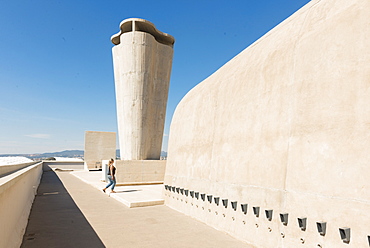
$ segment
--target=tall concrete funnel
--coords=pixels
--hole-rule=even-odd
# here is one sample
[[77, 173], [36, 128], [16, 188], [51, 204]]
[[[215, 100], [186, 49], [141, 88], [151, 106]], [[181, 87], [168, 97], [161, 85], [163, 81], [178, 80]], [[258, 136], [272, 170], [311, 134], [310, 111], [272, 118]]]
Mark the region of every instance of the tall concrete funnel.
[[120, 31], [111, 37], [111, 41], [115, 45], [112, 49], [113, 57], [115, 84], [119, 142], [121, 159], [130, 160], [154, 160], [160, 158], [168, 93], [173, 54], [174, 37], [158, 31], [152, 23], [143, 19], [133, 18], [124, 20], [120, 24]]

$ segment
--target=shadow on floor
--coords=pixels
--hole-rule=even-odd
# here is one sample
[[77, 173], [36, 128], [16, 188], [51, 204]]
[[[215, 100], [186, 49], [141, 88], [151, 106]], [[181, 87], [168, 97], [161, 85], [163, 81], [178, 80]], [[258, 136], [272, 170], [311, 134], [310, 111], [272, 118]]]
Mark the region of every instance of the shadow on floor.
[[127, 193], [132, 192], [143, 191], [141, 190], [124, 190], [122, 191], [117, 191], [117, 193]]
[[27, 227], [21, 247], [23, 248], [44, 247], [52, 247], [56, 248], [63, 247], [83, 247], [96, 248], [105, 247], [101, 240], [86, 219], [67, 191], [58, 177], [53, 171], [44, 171], [31, 211]]

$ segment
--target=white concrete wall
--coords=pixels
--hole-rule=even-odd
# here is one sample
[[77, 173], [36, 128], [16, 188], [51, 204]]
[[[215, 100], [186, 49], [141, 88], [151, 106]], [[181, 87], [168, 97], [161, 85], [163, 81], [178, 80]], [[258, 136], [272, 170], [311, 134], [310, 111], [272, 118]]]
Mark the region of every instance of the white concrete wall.
[[109, 160], [102, 160], [102, 174], [101, 181], [108, 182], [108, 168]]
[[[370, 0], [317, 0], [311, 2], [238, 55], [189, 92], [177, 107], [171, 124], [165, 184], [230, 200], [227, 208], [182, 194], [166, 190], [165, 195], [167, 205], [260, 248], [285, 247], [368, 247], [370, 215], [370, 127]], [[351, 227], [351, 240], [349, 244], [343, 243], [339, 234], [340, 227]], [[327, 221], [327, 235], [321, 236], [317, 231], [316, 222]], [[301, 217], [307, 217], [307, 231], [300, 231], [297, 219]], [[279, 221], [279, 213], [289, 213], [289, 222], [286, 227]], [[260, 218], [255, 218], [252, 210], [253, 205], [261, 207]], [[266, 219], [264, 211], [273, 209], [272, 221]], [[247, 215], [241, 212], [241, 203], [249, 205]], [[238, 205], [235, 212], [230, 205], [230, 201], [237, 201]]]
[[[133, 18], [124, 21], [120, 24], [121, 32], [112, 37], [112, 42], [117, 45], [112, 48], [114, 68], [118, 130], [121, 159], [128, 160], [151, 160], [155, 159], [159, 160], [161, 151], [170, 77], [172, 65], [174, 38], [155, 29], [154, 25], [147, 21], [141, 19]], [[162, 38], [169, 38], [169, 41], [163, 41]]]
[[34, 165], [31, 165], [6, 176], [0, 178], [0, 247], [7, 247], [11, 248], [20, 247], [27, 224], [30, 211], [42, 174], [42, 164], [41, 162]]
[[166, 160], [118, 160], [115, 162], [116, 170], [116, 177], [117, 185], [152, 184], [156, 184], [163, 183], [164, 179], [164, 175], [166, 166]]

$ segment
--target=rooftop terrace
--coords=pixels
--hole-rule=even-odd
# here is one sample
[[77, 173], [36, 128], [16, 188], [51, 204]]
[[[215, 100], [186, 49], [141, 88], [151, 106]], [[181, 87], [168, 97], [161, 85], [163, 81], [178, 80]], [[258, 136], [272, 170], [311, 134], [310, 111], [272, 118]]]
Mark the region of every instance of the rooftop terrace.
[[140, 186], [117, 186], [115, 195], [104, 194], [101, 190], [105, 183], [99, 181], [99, 176], [98, 172], [74, 171], [54, 171], [50, 170], [44, 172], [34, 201], [21, 247], [172, 247], [250, 247], [245, 243], [212, 228], [190, 217], [184, 215], [164, 205], [132, 208], [127, 207], [130, 203], [149, 202], [153, 200], [161, 200], [161, 191], [164, 185]]

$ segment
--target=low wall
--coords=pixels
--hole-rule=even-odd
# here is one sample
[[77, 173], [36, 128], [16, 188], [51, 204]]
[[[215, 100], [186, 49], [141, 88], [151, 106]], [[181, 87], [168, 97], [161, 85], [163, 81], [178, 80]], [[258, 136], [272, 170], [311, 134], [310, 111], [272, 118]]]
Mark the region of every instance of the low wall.
[[11, 165], [4, 165], [0, 166], [0, 177], [10, 174], [16, 171], [26, 167], [32, 164], [34, 164], [37, 162], [28, 162], [30, 163], [26, 163]]
[[119, 160], [115, 162], [116, 169], [117, 167], [116, 173], [116, 177], [117, 185], [147, 184], [156, 184], [163, 183], [166, 164], [166, 160]]
[[84, 168], [84, 161], [47, 161], [43, 161], [43, 170], [46, 171], [48, 170], [57, 168], [67, 170], [83, 170]]
[[[11, 174], [0, 178], [0, 223], [1, 221], [0, 230], [0, 247], [20, 247], [27, 224], [30, 211], [42, 174], [42, 162], [28, 166]], [[20, 165], [14, 165], [14, 168], [22, 167], [24, 164]]]

